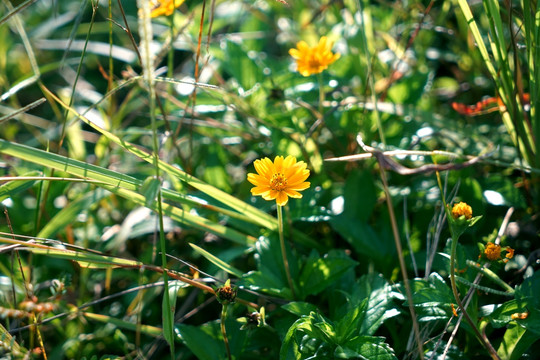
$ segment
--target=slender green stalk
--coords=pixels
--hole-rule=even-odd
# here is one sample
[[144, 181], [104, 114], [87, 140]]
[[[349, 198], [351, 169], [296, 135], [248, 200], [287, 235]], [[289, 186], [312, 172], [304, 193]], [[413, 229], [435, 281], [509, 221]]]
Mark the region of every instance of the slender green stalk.
[[466, 320], [472, 328], [479, 340], [489, 353], [494, 360], [501, 360], [496, 351], [486, 337], [482, 335], [480, 331], [468, 314], [459, 296], [457, 289], [455, 275], [455, 265], [456, 253], [459, 236], [452, 235], [452, 239], [450, 261], [450, 274], [451, 286], [454, 297]]
[[[459, 240], [459, 234], [455, 234], [452, 226], [450, 226], [450, 230], [452, 239], [450, 259], [450, 278], [452, 291], [455, 299], [466, 320], [469, 324], [482, 344], [490, 354], [493, 359], [500, 360], [500, 359], [496, 351], [486, 337], [482, 335], [475, 323], [472, 320], [468, 314], [460, 298], [457, 290], [455, 274], [455, 263], [458, 240]], [[445, 199], [441, 180], [439, 172], [436, 172], [436, 176], [439, 188], [441, 192], [443, 204], [445, 211], [448, 207]]]
[[[173, 47], [175, 37], [174, 18], [174, 10], [173, 12], [169, 17], [170, 41], [170, 45], [168, 50], [167, 63], [167, 77], [169, 78], [173, 78], [174, 76], [174, 45]], [[169, 83], [168, 90], [168, 94], [172, 94], [173, 87]]]
[[[378, 103], [375, 88], [374, 73], [372, 70], [373, 68], [371, 60], [371, 55], [369, 49], [365, 26], [366, 21], [362, 20], [359, 24], [362, 28], [360, 32], [364, 50], [367, 67], [370, 72], [368, 75], [368, 83], [370, 90], [371, 96], [371, 100], [373, 104], [374, 110], [373, 110], [380, 139], [383, 145], [386, 145], [386, 141], [379, 112], [378, 107]], [[363, 10], [362, 4], [362, 0], [357, 0], [357, 6], [360, 12], [360, 16], [364, 19], [364, 17], [369, 15]]]
[[487, 265], [483, 266], [475, 262], [476, 261], [467, 260], [467, 265], [468, 265], [476, 269], [485, 276], [494, 282], [506, 291], [507, 294], [512, 295], [514, 294], [515, 290], [509, 284], [504, 281], [495, 273], [488, 268]]
[[325, 95], [323, 77], [322, 73], [318, 73], [317, 75], [319, 90], [319, 104], [318, 109], [321, 117], [325, 116], [324, 115], [324, 106], [323, 104], [325, 100]]
[[290, 272], [289, 264], [287, 258], [285, 244], [284, 240], [283, 219], [282, 210], [282, 206], [278, 205], [277, 206], [278, 229], [279, 235], [280, 243], [284, 266], [287, 278], [292, 295], [293, 299], [296, 299], [296, 296], [294, 286]]
[[[149, 2], [142, 0], [138, 0], [138, 8], [140, 9], [139, 28], [139, 34], [141, 38], [141, 57], [143, 68], [143, 75], [149, 94], [149, 108], [153, 137], [153, 162], [156, 178], [160, 179], [158, 132], [155, 114], [156, 106], [155, 101], [156, 95], [154, 83], [154, 66], [150, 45], [153, 35], [150, 17], [150, 11]], [[169, 298], [168, 276], [166, 271], [163, 271], [164, 291], [163, 311], [164, 331], [164, 336], [168, 341], [170, 348], [171, 357], [174, 358], [174, 339], [173, 324], [174, 320], [171, 311], [173, 308]], [[161, 185], [157, 194], [157, 206], [159, 222], [159, 240], [161, 251], [161, 261], [164, 269], [167, 263], [167, 257], [166, 244], [164, 230]]]
[[420, 359], [424, 359], [423, 345], [421, 340], [419, 328], [412, 298], [412, 293], [409, 282], [400, 239], [396, 218], [394, 212], [389, 189], [385, 172], [381, 163], [379, 165], [380, 175], [382, 181], [391, 222], [394, 239], [397, 252], [405, 290], [413, 325], [413, 329]]
[[223, 338], [227, 353], [228, 359], [232, 360], [232, 358], [230, 348], [226, 331], [225, 323], [228, 306], [228, 304], [223, 304], [222, 307], [221, 318], [220, 325]]

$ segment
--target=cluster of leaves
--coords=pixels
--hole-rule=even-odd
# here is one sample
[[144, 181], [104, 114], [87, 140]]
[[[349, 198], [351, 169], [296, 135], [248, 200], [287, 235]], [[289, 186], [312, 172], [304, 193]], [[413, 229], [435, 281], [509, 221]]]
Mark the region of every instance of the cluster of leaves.
[[[146, 28], [135, 1], [2, 1], [0, 13], [0, 150], [3, 173], [0, 198], [6, 210], [0, 225], [0, 313], [0, 354], [17, 358], [156, 358], [169, 355], [178, 358], [219, 359], [227, 357], [222, 322], [225, 326], [232, 359], [394, 359], [407, 356], [439, 359], [488, 358], [470, 325], [462, 321], [448, 278], [451, 250], [442, 199], [457, 196], [484, 217], [460, 238], [455, 265], [459, 291], [469, 313], [503, 359], [532, 358], [540, 347], [540, 273], [535, 267], [539, 226], [539, 154], [532, 139], [539, 137], [537, 56], [540, 7], [528, 1], [513, 5], [515, 12], [507, 12], [491, 0], [470, 8], [465, 0], [425, 6], [421, 1], [398, 2], [338, 1], [327, 4], [311, 0], [284, 5], [273, 1], [186, 1], [171, 16], [152, 19], [152, 42], [142, 36]], [[288, 285], [278, 238], [274, 203], [251, 197], [247, 175], [255, 158], [293, 155], [309, 164], [312, 187], [285, 207], [285, 236], [296, 298]], [[441, 187], [433, 173], [388, 173], [389, 188], [380, 180], [378, 161], [328, 162], [324, 159], [359, 153], [358, 134], [367, 145], [397, 151], [400, 163], [411, 168], [430, 163], [463, 162], [467, 155], [490, 154], [474, 166], [443, 173]], [[313, 45], [321, 36], [328, 36], [341, 58], [318, 77], [298, 75], [288, 51], [301, 39]], [[514, 209], [506, 244], [517, 250], [510, 262], [488, 262], [478, 255], [486, 242], [494, 242], [508, 208]], [[485, 96], [500, 96], [505, 106], [478, 117], [466, 117], [452, 110], [451, 102], [475, 103]], [[218, 286], [229, 277], [238, 290], [237, 300], [220, 319], [221, 308], [208, 281]], [[403, 257], [412, 280], [410, 298], [399, 271], [398, 257]], [[405, 251], [395, 249], [389, 195]], [[142, 65], [153, 57], [155, 82], [146, 82], [150, 70]], [[419, 323], [419, 339], [415, 339], [410, 303]], [[519, 99], [524, 90], [530, 93], [530, 105], [523, 107]], [[423, 354], [418, 354], [417, 341], [424, 345]]]

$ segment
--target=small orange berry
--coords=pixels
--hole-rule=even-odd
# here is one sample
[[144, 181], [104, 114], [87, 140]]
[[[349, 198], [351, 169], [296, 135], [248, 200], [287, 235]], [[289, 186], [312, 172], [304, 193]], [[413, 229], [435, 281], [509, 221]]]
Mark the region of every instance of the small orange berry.
[[471, 218], [472, 216], [472, 210], [471, 206], [470, 206], [464, 202], [460, 202], [456, 204], [455, 204], [452, 209], [452, 215], [454, 219], [458, 219], [459, 217], [464, 216], [467, 220]]
[[486, 256], [490, 261], [494, 261], [500, 259], [501, 251], [501, 246], [491, 242], [487, 244], [485, 248], [484, 253]]

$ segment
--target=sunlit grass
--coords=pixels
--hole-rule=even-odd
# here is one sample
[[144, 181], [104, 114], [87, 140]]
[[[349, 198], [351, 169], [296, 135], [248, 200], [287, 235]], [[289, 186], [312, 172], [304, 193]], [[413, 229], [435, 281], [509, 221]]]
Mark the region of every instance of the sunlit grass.
[[[538, 93], [540, 8], [533, 2], [512, 3], [512, 12], [497, 2], [378, 2], [184, 1], [27, 1], [2, 2], [0, 12], [0, 68], [0, 199], [5, 209], [0, 226], [0, 354], [16, 359], [165, 358], [192, 359], [384, 359], [533, 358], [540, 348], [540, 276], [537, 267], [540, 193]], [[284, 161], [296, 171], [266, 170], [259, 159]]]

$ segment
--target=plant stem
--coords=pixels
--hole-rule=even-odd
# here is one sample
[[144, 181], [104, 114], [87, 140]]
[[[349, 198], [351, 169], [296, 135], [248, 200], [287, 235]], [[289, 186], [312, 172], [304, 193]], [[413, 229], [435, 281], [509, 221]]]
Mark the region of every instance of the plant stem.
[[318, 73], [317, 76], [319, 88], [319, 104], [318, 108], [321, 118], [325, 117], [324, 116], [324, 108], [323, 103], [325, 99], [324, 85], [323, 81], [323, 77], [322, 73]]
[[481, 334], [478, 328], [475, 323], [471, 319], [462, 303], [458, 293], [455, 278], [455, 263], [457, 246], [459, 237], [452, 234], [452, 239], [450, 261], [450, 278], [452, 291], [455, 299], [466, 320], [474, 331], [479, 340], [489, 353], [494, 360], [500, 360], [500, 358], [495, 350], [487, 338]]
[[221, 330], [224, 342], [226, 348], [227, 354], [229, 360], [232, 360], [229, 344], [226, 331], [225, 323], [228, 305], [229, 304], [223, 304], [222, 306], [221, 319]]
[[283, 260], [285, 270], [287, 277], [288, 282], [290, 287], [293, 299], [297, 298], [296, 296], [292, 279], [287, 258], [283, 230], [283, 223], [282, 206], [278, 205], [277, 206], [278, 229], [279, 235], [280, 243]]
[[411, 315], [415, 338], [420, 359], [424, 359], [423, 347], [416, 315], [412, 298], [412, 294], [409, 283], [399, 233], [391, 199], [390, 191], [389, 190], [386, 175], [382, 164], [379, 163], [380, 176], [382, 181], [391, 222], [396, 249], [397, 250], [400, 267], [403, 279], [403, 283], [406, 291], [407, 300], [409, 305], [409, 311]]
[[[143, 77], [146, 84], [149, 97], [149, 110], [151, 123], [153, 148], [153, 163], [156, 179], [160, 179], [159, 152], [158, 130], [155, 113], [156, 107], [156, 100], [154, 66], [152, 54], [149, 47], [153, 37], [152, 25], [150, 15], [150, 7], [149, 3], [143, 0], [138, 0], [137, 5], [140, 10], [139, 21], [139, 34], [141, 38], [141, 59], [143, 67]], [[175, 353], [174, 334], [173, 328], [174, 320], [174, 304], [170, 303], [167, 271], [163, 271], [164, 292], [163, 307], [163, 329], [165, 338], [169, 344], [171, 358], [174, 358]], [[166, 243], [164, 231], [161, 185], [157, 194], [157, 212], [159, 223], [159, 240], [161, 252], [161, 257], [162, 267], [165, 269], [167, 265], [166, 248]]]

